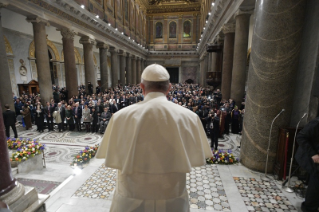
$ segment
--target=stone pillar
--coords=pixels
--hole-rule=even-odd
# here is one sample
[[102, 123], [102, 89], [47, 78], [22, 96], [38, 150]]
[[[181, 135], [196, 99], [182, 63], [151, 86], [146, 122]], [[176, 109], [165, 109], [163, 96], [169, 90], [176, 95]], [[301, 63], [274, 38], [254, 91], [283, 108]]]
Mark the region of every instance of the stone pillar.
[[[279, 128], [288, 126], [290, 119], [294, 92], [292, 91], [295, 79], [302, 39], [301, 38], [305, 12], [306, 0], [270, 0], [266, 1], [258, 0], [256, 3], [256, 21], [252, 41], [248, 81], [248, 88], [246, 96], [246, 112], [242, 131], [243, 135], [241, 143], [241, 161], [244, 165], [253, 170], [264, 171], [269, 137], [269, 132], [271, 123], [275, 116], [284, 108], [286, 111], [274, 122], [270, 146], [268, 167], [267, 170], [272, 172], [276, 154]], [[277, 154], [283, 154], [279, 151]]]
[[229, 99], [230, 97], [231, 85], [232, 75], [233, 61], [234, 45], [234, 41], [235, 33], [234, 35], [235, 29], [235, 24], [229, 23], [231, 24], [225, 24], [223, 28], [224, 38], [223, 60], [222, 80], [221, 87], [222, 98], [225, 99]]
[[141, 58], [137, 58], [136, 63], [136, 84], [139, 84], [141, 81]]
[[80, 43], [83, 44], [84, 58], [85, 77], [86, 83], [85, 81], [86, 91], [88, 91], [87, 85], [90, 81], [93, 86], [93, 93], [95, 92], [96, 84], [97, 84], [96, 75], [93, 58], [93, 46], [95, 43], [95, 41], [88, 37], [87, 36], [83, 36], [80, 40]]
[[42, 18], [32, 16], [27, 18], [27, 21], [31, 22], [33, 25], [34, 40], [35, 48], [36, 61], [38, 73], [38, 80], [41, 97], [42, 104], [45, 105], [45, 101], [46, 102], [51, 100], [53, 95], [50, 69], [48, 51], [45, 27], [49, 25], [49, 24], [46, 20], [40, 19]]
[[132, 62], [130, 53], [126, 53], [126, 78], [127, 84], [133, 84], [132, 79]]
[[236, 22], [235, 37], [234, 50], [233, 63], [231, 83], [231, 93], [230, 97], [235, 101], [236, 105], [241, 105], [242, 100], [244, 96], [245, 91], [246, 75], [247, 53], [248, 47], [249, 25], [250, 21], [250, 16], [253, 11], [245, 11], [239, 10], [236, 14]]
[[108, 84], [108, 72], [107, 67], [108, 69], [107, 58], [107, 54], [109, 46], [104, 43], [100, 42], [98, 43], [97, 44], [97, 48], [99, 48], [100, 60], [100, 66], [101, 84], [101, 91], [103, 91], [109, 87]]
[[153, 20], [153, 16], [149, 16], [149, 23], [150, 21], [149, 28], [150, 38], [149, 43], [152, 44], [154, 43], [154, 38], [153, 34], [154, 30]]
[[207, 61], [207, 72], [211, 72], [212, 64], [212, 53], [210, 52], [206, 53], [208, 54], [207, 58], [208, 56]]
[[204, 87], [202, 86], [204, 86], [204, 82], [205, 66], [205, 57], [207, 56], [203, 55], [201, 59], [200, 57], [200, 73], [199, 80], [200, 78], [199, 82], [200, 86]]
[[110, 47], [111, 57], [111, 70], [112, 82], [112, 86], [110, 86], [114, 88], [118, 86], [118, 53], [116, 49], [114, 48], [116, 47]]
[[131, 61], [132, 69], [132, 84], [135, 85], [136, 83], [136, 77], [137, 79], [136, 74], [136, 58], [133, 54], [132, 56], [132, 63]]
[[78, 95], [78, 90], [77, 86], [78, 86], [77, 78], [77, 73], [75, 60], [74, 43], [74, 35], [75, 35], [74, 31], [72, 31], [68, 29], [61, 29], [62, 40], [63, 44], [64, 62], [65, 78], [66, 85], [66, 89], [68, 90], [68, 96]]
[[122, 86], [125, 86], [126, 85], [125, 74], [126, 61], [125, 52], [122, 50], [120, 50], [119, 53], [119, 57], [120, 73], [120, 82]]
[[[168, 41], [169, 33], [168, 27], [169, 29], [168, 22], [168, 16], [164, 15], [163, 30], [163, 35], [164, 45], [165, 43], [167, 47]], [[167, 50], [169, 48], [166, 48], [166, 49]]]
[[[0, 68], [1, 72], [0, 83], [1, 87], [0, 92], [0, 101], [4, 107], [5, 104], [9, 104], [10, 108], [10, 109], [14, 111], [14, 105], [12, 93], [12, 87], [11, 83], [10, 76], [9, 67], [6, 52], [6, 48], [5, 43], [3, 37], [4, 37], [1, 19], [1, 9], [0, 12], [0, 60]], [[0, 193], [1, 191], [1, 186], [0, 188]]]
[[177, 30], [178, 34], [177, 32], [177, 43], [180, 44], [182, 43], [183, 27], [183, 15], [178, 15]]
[[[193, 30], [191, 35], [192, 39], [192, 44], [196, 44], [197, 38], [197, 18], [198, 14], [193, 14], [193, 20], [192, 24]], [[184, 27], [182, 22], [182, 29], [181, 33], [183, 33], [184, 29], [183, 29]]]

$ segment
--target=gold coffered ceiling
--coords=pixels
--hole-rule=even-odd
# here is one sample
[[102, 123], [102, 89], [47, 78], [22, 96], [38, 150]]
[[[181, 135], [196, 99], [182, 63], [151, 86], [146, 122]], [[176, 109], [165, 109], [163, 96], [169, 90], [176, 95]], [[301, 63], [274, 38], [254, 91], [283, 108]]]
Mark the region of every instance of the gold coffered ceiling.
[[185, 12], [195, 12], [200, 11], [200, 0], [136, 0], [141, 6], [141, 7], [146, 9], [148, 15], [153, 14], [160, 13], [164, 13]]

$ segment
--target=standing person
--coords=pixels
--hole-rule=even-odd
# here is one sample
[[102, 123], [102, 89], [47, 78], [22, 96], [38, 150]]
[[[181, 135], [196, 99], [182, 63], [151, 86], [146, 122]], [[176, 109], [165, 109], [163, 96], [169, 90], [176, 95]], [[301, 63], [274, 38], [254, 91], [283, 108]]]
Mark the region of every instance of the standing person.
[[59, 89], [55, 89], [53, 93], [53, 95], [54, 103], [57, 104], [60, 100], [60, 96], [58, 90]]
[[217, 113], [211, 113], [210, 118], [211, 118], [210, 125], [210, 129], [211, 145], [211, 149], [218, 150], [218, 140], [220, 132], [220, 117], [221, 111], [219, 110], [218, 109]]
[[231, 124], [232, 128], [231, 130], [233, 134], [238, 134], [239, 132], [240, 116], [240, 111], [239, 111], [237, 106], [235, 106], [231, 114]]
[[172, 212], [189, 212], [189, 201], [186, 186], [186, 173], [190, 172], [192, 167], [201, 166], [205, 164], [205, 158], [212, 157], [205, 132], [198, 116], [187, 109], [168, 101], [166, 97], [171, 87], [167, 70], [162, 66], [154, 64], [147, 67], [143, 72], [141, 86], [145, 97], [144, 101], [140, 102], [129, 107], [124, 108], [113, 115], [106, 130], [101, 144], [97, 153], [97, 158], [105, 158], [105, 166], [118, 169], [118, 175], [117, 185], [110, 211], [127, 211], [152, 212], [157, 210]]
[[31, 112], [29, 107], [29, 103], [28, 102], [24, 105], [26, 106], [21, 107], [23, 108], [21, 112], [21, 113], [23, 116], [26, 127], [26, 130], [32, 129], [31, 116]]
[[319, 193], [319, 115], [317, 118], [309, 122], [297, 135], [296, 139], [299, 145], [298, 149], [295, 156], [296, 160], [300, 166], [304, 168], [309, 174], [309, 179], [307, 191], [305, 196], [305, 200], [300, 207], [303, 212], [317, 212], [319, 207], [319, 203], [318, 199]]
[[45, 103], [47, 104], [47, 105], [44, 110], [44, 113], [46, 117], [48, 127], [48, 131], [53, 131], [53, 116], [54, 108], [54, 104], [51, 105], [50, 102]]
[[79, 103], [78, 101], [75, 105], [74, 109], [73, 107], [73, 112], [75, 120], [75, 124], [76, 124], [77, 131], [81, 131], [81, 123], [82, 113], [82, 109], [79, 105]]
[[113, 104], [112, 104], [110, 109], [112, 114], [112, 115], [118, 111], [119, 111], [119, 106], [116, 102], [116, 100], [113, 100]]
[[91, 132], [93, 133], [98, 132], [99, 127], [98, 123], [99, 119], [98, 113], [95, 108], [94, 106], [91, 111], [92, 125], [92, 127]]
[[4, 106], [6, 110], [3, 114], [4, 123], [6, 131], [6, 136], [9, 137], [10, 137], [10, 127], [11, 127], [14, 133], [14, 137], [17, 138], [18, 136], [15, 124], [16, 124], [17, 120], [16, 119], [16, 113], [10, 110], [10, 108], [8, 104], [4, 104], [6, 105]]
[[83, 123], [84, 123], [86, 127], [86, 131], [87, 133], [90, 132], [91, 117], [90, 112], [90, 108], [89, 110], [88, 105], [85, 104], [84, 109], [82, 111]]
[[66, 124], [69, 125], [69, 130], [72, 131], [73, 131], [75, 127], [74, 120], [74, 116], [73, 111], [70, 105], [68, 105], [67, 108], [66, 112], [65, 110], [66, 120]]
[[90, 81], [89, 83], [88, 81], [88, 95], [92, 95], [93, 93], [93, 86]]
[[56, 119], [55, 117], [56, 122], [58, 125], [59, 132], [65, 131], [64, 130], [64, 126], [65, 112], [65, 108], [61, 106], [63, 105], [60, 103], [57, 104], [59, 105], [55, 108], [55, 112], [57, 112], [56, 115]]
[[19, 100], [21, 99], [17, 98], [14, 104], [16, 115], [16, 116], [21, 115], [22, 106], [25, 105]]
[[37, 125], [37, 129], [39, 132], [43, 132], [44, 128], [44, 113], [43, 108], [40, 102], [39, 101], [35, 107], [34, 112], [35, 110], [34, 114], [35, 118], [35, 124]]

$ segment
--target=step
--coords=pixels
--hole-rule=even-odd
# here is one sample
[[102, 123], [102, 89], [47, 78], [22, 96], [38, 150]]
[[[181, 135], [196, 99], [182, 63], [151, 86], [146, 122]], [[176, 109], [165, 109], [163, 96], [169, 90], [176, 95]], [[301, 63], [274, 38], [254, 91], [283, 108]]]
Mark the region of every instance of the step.
[[36, 201], [25, 210], [23, 211], [26, 212], [45, 212], [46, 210], [45, 205], [45, 201], [51, 196], [49, 195], [38, 194], [38, 200]]

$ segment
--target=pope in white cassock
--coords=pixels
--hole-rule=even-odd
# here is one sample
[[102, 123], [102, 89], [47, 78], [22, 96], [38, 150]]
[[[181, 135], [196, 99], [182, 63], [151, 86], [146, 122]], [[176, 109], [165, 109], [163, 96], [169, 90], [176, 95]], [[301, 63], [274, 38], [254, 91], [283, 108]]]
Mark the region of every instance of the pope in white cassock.
[[111, 212], [189, 212], [189, 203], [188, 194], [186, 188], [186, 173], [190, 172], [192, 167], [201, 166], [205, 164], [205, 159], [212, 156], [211, 150], [208, 144], [207, 138], [200, 120], [197, 115], [190, 110], [173, 103], [167, 100], [166, 96], [171, 87], [169, 80], [169, 74], [165, 68], [157, 64], [153, 64], [145, 68], [142, 74], [141, 85], [145, 99], [141, 102], [122, 109], [113, 115], [108, 125], [97, 153], [97, 158], [105, 158], [105, 165], [118, 170], [117, 184], [111, 207]]

